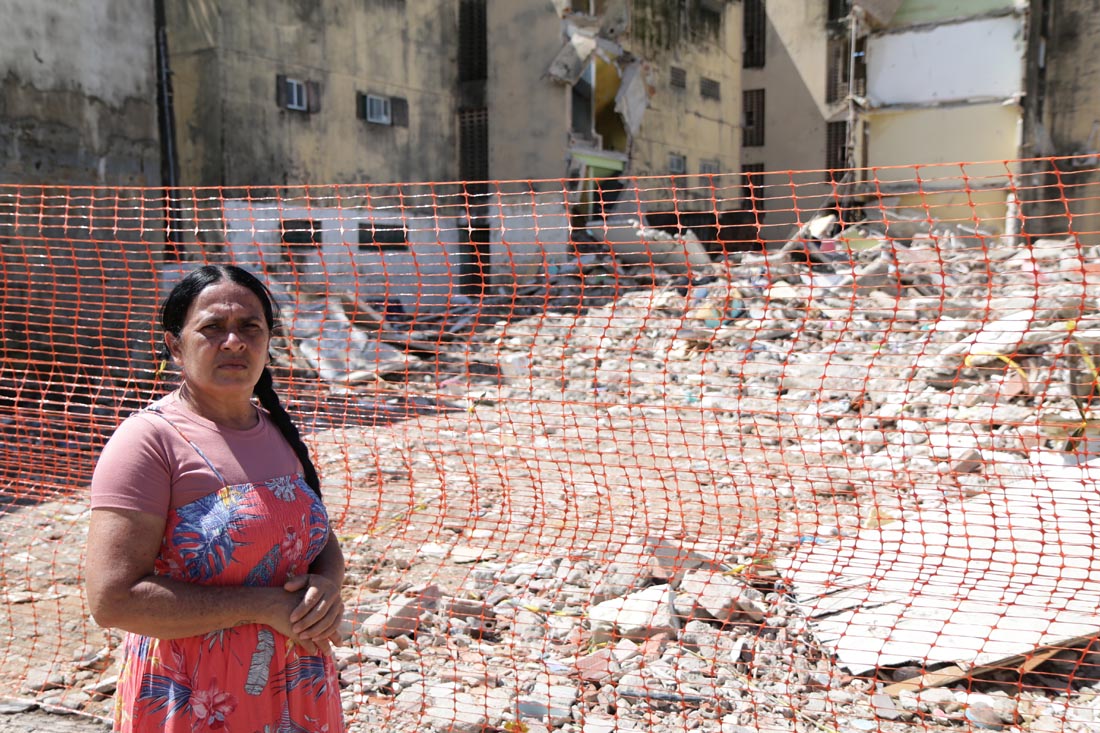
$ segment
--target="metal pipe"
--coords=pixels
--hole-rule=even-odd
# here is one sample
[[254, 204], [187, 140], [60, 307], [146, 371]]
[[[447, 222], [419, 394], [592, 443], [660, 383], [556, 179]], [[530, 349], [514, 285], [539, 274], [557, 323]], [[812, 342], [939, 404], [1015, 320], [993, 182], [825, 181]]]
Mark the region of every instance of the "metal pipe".
[[165, 189], [167, 237], [169, 242], [178, 242], [182, 231], [175, 224], [179, 216], [176, 190], [179, 185], [178, 162], [171, 76], [169, 63], [164, 0], [154, 0], [156, 59], [157, 87], [157, 110], [161, 149], [161, 168], [162, 184]]

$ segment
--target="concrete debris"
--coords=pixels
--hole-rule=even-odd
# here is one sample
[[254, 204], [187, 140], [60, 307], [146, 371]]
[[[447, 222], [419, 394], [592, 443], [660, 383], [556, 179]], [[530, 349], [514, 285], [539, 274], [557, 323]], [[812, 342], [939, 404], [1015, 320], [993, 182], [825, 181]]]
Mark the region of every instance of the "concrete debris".
[[579, 79], [597, 45], [597, 40], [591, 29], [570, 29], [569, 36], [558, 53], [551, 62], [547, 70], [547, 74], [557, 80], [570, 85], [575, 84]]
[[419, 627], [423, 616], [435, 609], [440, 597], [440, 588], [431, 584], [419, 593], [407, 593], [390, 600], [385, 607], [375, 612], [363, 622], [362, 633], [368, 637], [383, 637], [388, 638], [415, 633]]
[[590, 222], [589, 234], [598, 240], [607, 242], [613, 255], [624, 264], [643, 265], [660, 267], [673, 274], [682, 275], [697, 271], [708, 271], [713, 262], [694, 234], [689, 231], [679, 237], [671, 235], [659, 229], [647, 227], [641, 224], [636, 214], [614, 214], [604, 217], [603, 222]]
[[621, 117], [628, 132], [632, 137], [638, 135], [650, 97], [650, 84], [646, 77], [646, 67], [644, 63], [635, 61], [626, 65], [623, 71], [620, 87], [616, 93], [615, 102], [615, 110]]
[[684, 576], [674, 603], [677, 615], [687, 619], [702, 618], [719, 622], [723, 624], [738, 621], [759, 623], [763, 621], [767, 610], [762, 593], [726, 575], [709, 571], [691, 571]]
[[669, 633], [675, 630], [674, 610], [672, 602], [673, 593], [668, 585], [658, 585], [641, 590], [622, 598], [609, 600], [588, 609], [588, 616], [593, 642], [599, 644], [609, 641], [618, 636], [637, 640], [663, 633]]
[[[325, 479], [339, 482], [343, 471], [377, 478], [378, 490], [351, 497], [346, 524], [371, 519], [362, 537], [348, 540], [348, 607], [355, 631], [339, 658], [345, 707], [358, 715], [350, 733], [378, 729], [603, 731], [910, 730], [915, 726], [1008, 728], [1026, 719], [1030, 730], [1094, 729], [1100, 722], [1097, 592], [1087, 558], [1095, 556], [1088, 505], [1100, 470], [1092, 463], [1100, 438], [1092, 431], [1100, 277], [1084, 265], [1100, 258], [1071, 241], [1040, 240], [1028, 251], [956, 225], [891, 217], [852, 224], [828, 215], [804, 225], [783, 247], [702, 264], [673, 236], [668, 261], [634, 260], [617, 244], [593, 247], [515, 289], [401, 324], [343, 302], [324, 306], [412, 358], [467, 365], [462, 372], [434, 368], [421, 386], [460, 410], [395, 426], [378, 425], [312, 435]], [[93, 673], [75, 665], [68, 678], [51, 672], [27, 681], [48, 696], [51, 680], [89, 687]], [[1057, 555], [1023, 560], [1046, 537]]]

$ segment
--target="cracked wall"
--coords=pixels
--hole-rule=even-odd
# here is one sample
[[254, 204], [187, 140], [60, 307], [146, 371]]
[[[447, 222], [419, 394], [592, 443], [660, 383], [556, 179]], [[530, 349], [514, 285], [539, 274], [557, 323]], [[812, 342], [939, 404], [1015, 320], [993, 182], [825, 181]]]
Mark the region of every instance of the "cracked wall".
[[0, 45], [0, 69], [5, 69], [0, 84], [0, 181], [18, 183], [146, 185], [159, 183], [159, 151], [157, 139], [153, 8], [141, 0], [90, 0], [76, 4], [62, 0], [0, 0], [0, 15], [5, 21], [5, 40]]

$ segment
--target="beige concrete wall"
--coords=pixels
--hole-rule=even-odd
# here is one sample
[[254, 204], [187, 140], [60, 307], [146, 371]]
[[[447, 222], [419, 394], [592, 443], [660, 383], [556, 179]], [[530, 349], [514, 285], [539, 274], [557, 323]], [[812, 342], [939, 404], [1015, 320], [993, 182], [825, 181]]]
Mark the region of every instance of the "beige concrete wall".
[[[847, 119], [845, 103], [826, 104], [827, 59], [826, 4], [819, 0], [767, 0], [766, 56], [764, 67], [744, 69], [742, 77], [743, 89], [765, 89], [765, 145], [742, 148], [740, 160], [745, 164], [764, 164], [765, 170], [775, 172], [764, 177], [763, 200], [758, 203], [763, 209], [761, 236], [766, 241], [784, 240], [791, 229], [809, 218], [835, 191], [825, 182], [826, 146], [826, 125], [828, 121]], [[791, 175], [786, 171], [811, 171], [815, 173]]]
[[487, 93], [489, 113], [489, 169], [492, 177], [499, 180], [558, 178], [566, 175], [569, 124], [567, 100], [569, 87], [548, 77], [545, 71], [563, 44], [562, 22], [552, 3], [541, 0], [507, 0], [487, 3], [489, 75]]
[[[168, 4], [176, 91], [182, 183], [189, 185], [250, 185], [451, 180], [457, 177], [454, 110], [457, 41], [455, 4], [450, 0], [365, 2], [334, 0], [322, 4], [280, 0], [264, 3], [242, 0], [188, 0]], [[408, 99], [410, 127], [372, 125], [356, 117], [356, 91]], [[313, 115], [279, 108], [276, 104], [276, 74], [321, 83], [321, 110]]]
[[[681, 43], [669, 49], [640, 49], [649, 65], [648, 74], [655, 88], [640, 130], [632, 143], [630, 171], [638, 175], [659, 175], [668, 173], [669, 153], [677, 153], [686, 156], [688, 173], [697, 174], [703, 160], [717, 161], [722, 173], [738, 171], [741, 143], [741, 91], [740, 66], [743, 38], [741, 4], [726, 3], [717, 35], [710, 37], [703, 36], [697, 43]], [[700, 95], [700, 77], [714, 79], [720, 83], [720, 100], [704, 98]], [[687, 70], [687, 89], [671, 88], [668, 68], [676, 65]], [[634, 51], [639, 43], [629, 38], [623, 44]]]
[[3, 101], [0, 117], [0, 182], [68, 184], [158, 184], [160, 177], [156, 122], [156, 105], [153, 4], [143, 0], [92, 0], [76, 3], [60, 0], [0, 0], [0, 16], [4, 23], [4, 39], [0, 44], [0, 97]]

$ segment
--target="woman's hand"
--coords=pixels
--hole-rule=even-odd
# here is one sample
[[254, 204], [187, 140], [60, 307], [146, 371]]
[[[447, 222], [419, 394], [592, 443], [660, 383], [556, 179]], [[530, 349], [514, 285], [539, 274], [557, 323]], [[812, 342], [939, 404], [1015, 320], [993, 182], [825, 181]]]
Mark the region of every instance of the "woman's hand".
[[284, 585], [284, 590], [291, 593], [299, 593], [304, 590], [301, 599], [290, 615], [291, 636], [309, 650], [309, 646], [314, 646], [323, 652], [330, 644], [338, 644], [342, 642], [341, 625], [343, 620], [344, 606], [340, 593], [340, 587], [324, 575], [315, 572], [290, 578]]

